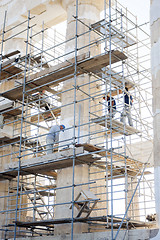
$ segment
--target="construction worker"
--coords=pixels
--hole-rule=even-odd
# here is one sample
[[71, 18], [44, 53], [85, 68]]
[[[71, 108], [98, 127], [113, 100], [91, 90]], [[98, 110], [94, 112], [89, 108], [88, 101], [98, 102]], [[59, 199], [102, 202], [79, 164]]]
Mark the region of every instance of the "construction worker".
[[59, 135], [60, 131], [63, 131], [64, 133], [65, 126], [63, 125], [55, 125], [51, 127], [48, 134], [47, 133], [46, 140], [46, 154], [50, 154], [53, 153], [53, 146], [56, 142], [57, 144], [59, 140]]
[[[116, 113], [116, 102], [114, 98], [112, 96], [110, 100], [110, 98], [107, 94], [108, 109], [108, 110], [109, 115], [111, 112], [111, 116], [113, 119]], [[105, 96], [103, 98], [105, 101]]]
[[133, 99], [132, 95], [128, 92], [128, 88], [126, 86], [125, 88], [124, 101], [124, 105], [123, 112], [121, 114], [120, 121], [124, 123], [125, 123], [125, 117], [129, 118], [128, 119], [128, 124], [131, 126], [133, 126], [133, 123], [131, 115], [131, 109], [133, 101]]

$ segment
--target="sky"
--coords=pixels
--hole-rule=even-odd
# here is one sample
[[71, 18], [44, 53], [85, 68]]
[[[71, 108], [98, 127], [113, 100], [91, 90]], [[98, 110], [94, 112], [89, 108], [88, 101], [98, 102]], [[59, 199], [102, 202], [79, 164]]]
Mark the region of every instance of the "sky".
[[120, 3], [124, 6], [128, 8], [132, 13], [138, 17], [138, 22], [141, 23], [148, 22], [149, 20], [150, 3], [150, 0], [119, 0], [119, 4]]

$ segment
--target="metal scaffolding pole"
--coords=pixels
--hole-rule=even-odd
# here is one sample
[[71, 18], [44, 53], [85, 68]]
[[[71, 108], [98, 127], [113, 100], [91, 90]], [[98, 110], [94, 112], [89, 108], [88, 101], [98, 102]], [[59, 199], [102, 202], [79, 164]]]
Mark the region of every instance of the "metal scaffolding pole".
[[3, 51], [5, 39], [4, 38], [5, 34], [6, 22], [7, 15], [7, 11], [5, 11], [4, 20], [2, 34], [1, 48], [0, 61], [0, 78], [1, 78], [2, 64], [3, 55]]
[[[17, 185], [17, 191], [16, 202], [15, 217], [15, 221], [17, 221], [18, 216], [18, 212], [19, 206], [18, 208], [19, 202], [18, 204], [19, 190], [20, 177], [21, 163], [21, 154], [22, 142], [23, 126], [23, 122], [24, 106], [25, 93], [26, 81], [27, 65], [28, 57], [27, 59], [28, 53], [28, 43], [29, 39], [30, 25], [30, 10], [28, 13], [28, 22], [27, 27], [28, 25], [27, 31], [26, 44], [26, 48], [25, 65], [25, 69], [23, 83], [23, 89], [22, 110], [21, 125], [20, 140], [19, 153], [18, 160], [19, 158], [18, 164], [18, 168]], [[15, 222], [14, 233], [14, 240], [16, 240], [17, 231], [17, 227]]]
[[76, 23], [75, 41], [75, 51], [74, 68], [74, 114], [73, 131], [73, 167], [72, 184], [72, 214], [71, 231], [71, 240], [75, 239], [74, 238], [74, 202], [75, 200], [74, 201], [75, 194], [74, 196], [75, 186], [75, 157], [76, 151], [75, 153], [76, 137], [76, 118], [75, 120], [76, 112], [76, 100], [77, 82], [77, 57], [78, 35], [78, 20], [77, 22], [78, 16], [78, 0], [76, 0], [76, 17], [75, 15], [76, 20], [75, 25]]

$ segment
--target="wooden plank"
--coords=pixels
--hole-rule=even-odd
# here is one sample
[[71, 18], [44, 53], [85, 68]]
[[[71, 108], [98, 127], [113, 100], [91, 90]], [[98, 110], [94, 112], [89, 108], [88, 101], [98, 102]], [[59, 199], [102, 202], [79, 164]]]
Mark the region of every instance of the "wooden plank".
[[[125, 176], [125, 168], [124, 166], [120, 167], [112, 165], [112, 177], [113, 175], [114, 179], [120, 178], [124, 178]], [[131, 168], [127, 166], [126, 167], [126, 168], [128, 176], [140, 176], [141, 174], [141, 172], [142, 168], [136, 168], [138, 169]], [[101, 169], [106, 170], [106, 163], [105, 163], [102, 165], [98, 163], [95, 162], [91, 164], [96, 167]], [[111, 166], [109, 163], [108, 166], [108, 178], [111, 179]], [[150, 171], [146, 171], [145, 170], [144, 175], [151, 174], [151, 172]]]
[[[18, 227], [24, 227], [26, 228], [36, 226], [49, 226], [57, 224], [63, 224], [70, 223], [72, 222], [72, 218], [61, 218], [57, 219], [52, 219], [37, 221], [27, 222], [17, 221], [15, 222]], [[110, 216], [99, 216], [95, 217], [87, 217], [89, 218], [84, 217], [76, 218], [73, 219], [74, 222], [103, 222], [107, 224], [107, 223], [112, 221], [112, 218], [113, 219], [113, 223], [117, 224], [122, 222], [122, 218], [113, 216], [113, 218]], [[122, 227], [127, 227], [126, 224], [126, 222], [128, 226], [128, 223], [130, 228], [141, 227], [148, 227], [153, 225], [156, 223], [147, 223], [142, 221], [138, 221], [130, 219], [125, 219], [124, 218]], [[113, 225], [112, 227], [114, 227]], [[118, 226], [119, 228], [119, 225]]]
[[3, 173], [1, 174], [0, 172], [0, 181], [4, 181], [5, 179], [10, 180], [16, 177], [16, 176], [11, 175], [8, 173]]
[[[112, 156], [113, 160], [116, 160], [115, 164], [113, 161], [114, 166], [115, 165], [118, 164], [118, 160], [119, 162], [122, 166], [125, 164], [129, 167], [131, 167], [135, 169], [139, 169], [142, 168], [143, 164], [143, 163], [137, 160], [133, 159], [128, 156], [122, 156], [122, 154], [118, 154], [117, 152], [113, 151], [112, 152]], [[88, 143], [83, 143], [85, 144], [79, 144], [75, 145], [78, 147], [79, 146], [83, 146], [86, 151], [91, 152], [95, 152], [103, 157], [106, 157], [106, 153], [107, 153], [107, 157], [110, 158], [111, 158], [111, 151], [109, 151], [101, 147], [98, 147]], [[99, 160], [98, 163], [100, 163]], [[99, 151], [98, 153], [96, 152]], [[104, 161], [103, 163], [105, 163]], [[101, 162], [102, 164], [102, 161]]]
[[1, 134], [0, 139], [0, 145], [4, 145], [6, 142], [10, 141], [10, 138], [7, 136]]
[[20, 104], [15, 104], [15, 102], [13, 101], [11, 101], [7, 99], [2, 99], [0, 106], [0, 113], [2, 113], [5, 119], [6, 118], [14, 116], [20, 115], [22, 111], [21, 108]]
[[9, 110], [6, 111], [8, 112], [3, 113], [4, 117], [4, 118], [8, 118], [20, 115], [22, 112], [22, 110], [18, 108], [13, 108]]
[[[93, 72], [93, 74], [95, 70], [99, 70], [108, 65], [109, 65], [110, 57], [109, 53], [105, 53], [107, 54], [103, 54], [99, 56], [97, 56], [85, 61], [86, 62], [83, 62], [78, 65], [80, 68], [85, 70], [89, 72]], [[111, 57], [111, 62], [112, 64], [120, 61], [123, 60], [127, 59], [126, 55], [124, 53], [117, 50], [113, 51], [112, 50]]]
[[[113, 151], [112, 154], [112, 160], [113, 158], [112, 167], [112, 172], [113, 176], [116, 176], [121, 175], [125, 173], [125, 164], [126, 166], [126, 167], [128, 175], [133, 176], [137, 175], [137, 174], [143, 167], [143, 163], [142, 163], [139, 161], [129, 158], [128, 156], [126, 157]], [[107, 158], [111, 158], [111, 152], [109, 151], [107, 151], [103, 148], [92, 145], [92, 144], [85, 143], [83, 144], [78, 144], [77, 147], [79, 146], [83, 146], [84, 148], [84, 150], [91, 152], [96, 152], [96, 154], [102, 156], [102, 157], [106, 157], [106, 152], [107, 154]], [[95, 163], [92, 164], [94, 165], [101, 168], [106, 169], [106, 161], [98, 161]], [[108, 163], [108, 168], [109, 172], [111, 170], [111, 166], [109, 162]], [[101, 151], [99, 152], [97, 154], [97, 151]], [[110, 172], [109, 175], [110, 177]]]
[[[39, 87], [40, 89], [40, 85], [48, 83], [48, 86], [52, 85], [56, 85], [61, 82], [62, 82], [71, 78], [71, 76], [69, 76], [74, 74], [74, 65], [69, 62], [71, 61], [65, 61], [65, 62], [49, 68], [49, 69], [42, 70], [42, 71], [32, 75], [27, 79], [26, 90], [31, 90], [32, 88]], [[109, 55], [108, 53], [87, 59], [84, 58], [84, 59], [79, 62], [78, 62], [77, 66], [78, 72], [77, 71], [77, 76], [82, 74], [87, 71], [88, 72], [94, 72], [96, 68], [97, 69], [101, 69], [109, 64]], [[18, 99], [21, 100], [22, 98], [22, 86], [18, 87], [10, 90], [3, 93], [1, 93], [1, 95], [9, 99], [14, 100]], [[112, 62], [113, 63], [117, 62], [121, 60], [125, 60], [127, 57], [122, 52], [118, 51], [113, 51], [112, 54], [111, 58]], [[29, 92], [29, 94], [36, 92], [38, 89]]]
[[[50, 84], [53, 85], [53, 83], [49, 83], [52, 81], [57, 79], [61, 77], [65, 77], [65, 80], [69, 79], [70, 77], [71, 76], [67, 77], [68, 74], [73, 74], [74, 72], [74, 66], [68, 61], [66, 61], [62, 63], [44, 70], [35, 74], [31, 75], [29, 79], [26, 79], [26, 82], [28, 82], [26, 85], [26, 90], [30, 90], [33, 88], [38, 87], [40, 87], [37, 89], [29, 92], [31, 93], [28, 94], [31, 94], [38, 91], [38, 89], [41, 89], [40, 85], [44, 84], [48, 82], [48, 87]], [[22, 86], [19, 86], [3, 93], [1, 95], [6, 97], [7, 98], [12, 100], [16, 100], [17, 99], [22, 100]], [[31, 82], [35, 79], [37, 79], [33, 82]], [[56, 82], [57, 84], [59, 83], [57, 82]]]
[[[74, 166], [73, 165], [73, 158], [72, 160], [73, 154], [73, 149], [69, 149], [69, 150], [59, 152], [34, 158], [23, 160], [21, 162], [21, 175], [33, 174], [38, 173], [48, 172], [52, 170], [60, 169], [70, 167]], [[94, 156], [91, 154], [87, 154], [83, 155], [84, 153], [84, 148], [82, 147], [78, 147], [80, 148], [76, 148], [76, 153], [75, 151], [76, 156], [75, 165], [87, 164], [100, 160], [100, 157]], [[18, 162], [12, 162], [14, 163], [7, 164], [3, 167], [5, 168], [4, 172], [5, 174], [8, 173], [13, 176], [16, 176], [18, 173], [17, 168], [18, 170]], [[0, 173], [1, 175], [4, 173]]]
[[10, 59], [6, 61], [3, 63], [2, 64], [1, 72], [0, 76], [0, 80], [2, 80], [6, 78], [11, 77], [11, 76], [19, 73], [22, 72], [22, 69], [17, 66], [15, 65], [17, 65], [15, 61], [16, 61], [16, 58], [11, 58], [13, 59]]
[[18, 50], [16, 50], [14, 51], [2, 56], [2, 59], [8, 58], [20, 53], [20, 51]]
[[9, 65], [11, 66], [8, 66], [4, 68], [2, 68], [0, 76], [0, 80], [3, 80], [9, 77], [11, 77], [21, 72], [23, 72], [21, 71], [23, 70], [18, 67], [14, 65]]
[[[121, 122], [114, 119], [112, 119], [112, 131], [113, 133], [117, 133], [117, 135], [122, 135], [120, 134], [128, 136], [133, 134], [137, 134], [141, 132], [135, 128], [128, 125], [127, 126], [126, 124], [124, 129], [124, 124]], [[105, 127], [105, 121], [106, 117], [104, 116], [100, 117], [90, 120], [92, 121], [92, 122], [100, 125], [104, 127]], [[110, 134], [110, 130], [109, 130], [111, 127], [110, 123], [110, 119], [107, 119], [107, 129], [108, 127], [107, 133]]]

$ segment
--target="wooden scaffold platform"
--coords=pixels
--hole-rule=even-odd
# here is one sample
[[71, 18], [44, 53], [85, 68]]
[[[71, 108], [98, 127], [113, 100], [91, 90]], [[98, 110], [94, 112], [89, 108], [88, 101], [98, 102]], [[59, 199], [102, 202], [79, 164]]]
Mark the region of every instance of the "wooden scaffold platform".
[[[47, 86], [51, 86], [49, 85], [55, 86], [61, 82], [62, 82], [71, 78], [71, 75], [75, 74], [74, 73], [74, 65], [73, 58], [62, 63], [44, 70], [32, 75], [27, 79], [26, 80], [26, 91], [30, 89], [29, 94], [31, 94], [35, 92], [39, 89], [40, 89], [42, 85], [47, 83]], [[103, 54], [93, 57], [89, 57], [88, 54], [81, 55], [77, 57], [77, 76], [82, 74], [86, 72], [91, 72], [95, 73], [95, 70], [98, 71], [109, 64], [109, 53], [105, 53], [107, 54]], [[1, 96], [5, 97], [12, 100], [17, 100], [15, 99], [21, 100], [22, 98], [22, 86], [21, 86], [14, 88], [5, 92], [1, 93]], [[114, 63], [118, 62], [127, 58], [125, 54], [117, 50], [116, 50], [112, 52], [111, 58], [111, 62]]]
[[107, 132], [109, 135], [111, 127], [112, 129], [112, 133], [116, 133], [116, 135], [124, 135], [128, 136], [133, 134], [137, 134], [141, 133], [140, 131], [133, 127], [125, 124], [124, 126], [124, 123], [114, 119], [111, 120], [111, 122], [109, 118], [106, 118], [106, 116], [101, 116], [103, 117], [100, 117], [92, 119], [92, 122], [100, 125], [104, 127], [105, 127], [105, 120], [107, 123]]

